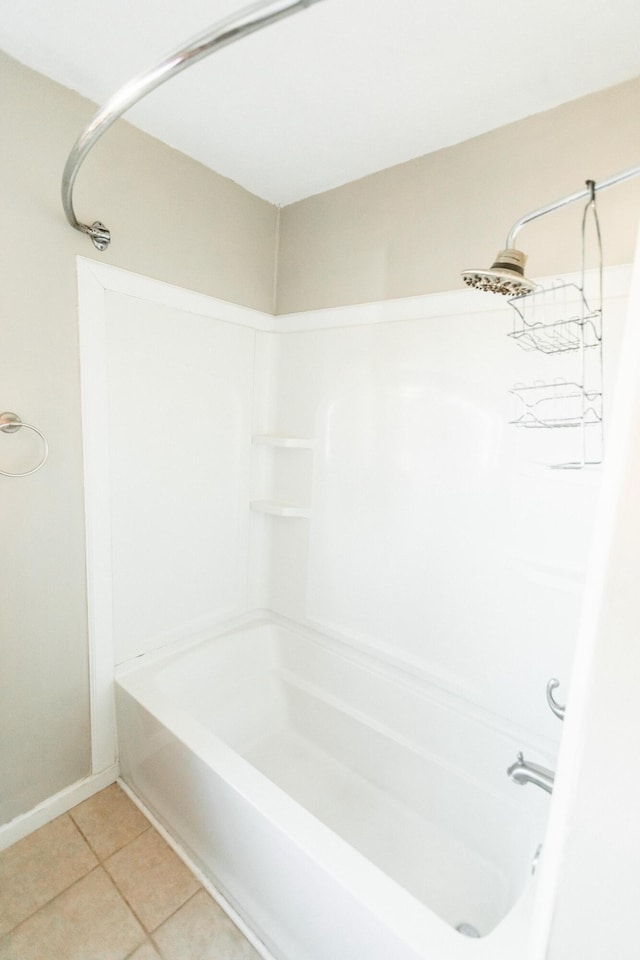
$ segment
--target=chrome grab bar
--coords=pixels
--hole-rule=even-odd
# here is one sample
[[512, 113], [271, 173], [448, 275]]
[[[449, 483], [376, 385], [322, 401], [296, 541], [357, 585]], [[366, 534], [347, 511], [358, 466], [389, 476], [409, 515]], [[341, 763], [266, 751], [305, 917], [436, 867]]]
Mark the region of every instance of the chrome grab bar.
[[135, 77], [118, 90], [91, 120], [74, 145], [64, 168], [61, 188], [62, 202], [66, 218], [72, 227], [88, 235], [98, 251], [104, 251], [110, 243], [110, 231], [99, 220], [90, 225], [78, 221], [73, 208], [73, 186], [82, 162], [96, 142], [117, 119], [150, 92], [188, 67], [227, 45], [320, 1], [316, 0], [259, 0], [213, 25], [151, 69]]
[[546, 691], [547, 701], [551, 710], [560, 720], [564, 720], [566, 707], [559, 704], [555, 699], [552, 692], [560, 685], [558, 679], [554, 678], [548, 681]]

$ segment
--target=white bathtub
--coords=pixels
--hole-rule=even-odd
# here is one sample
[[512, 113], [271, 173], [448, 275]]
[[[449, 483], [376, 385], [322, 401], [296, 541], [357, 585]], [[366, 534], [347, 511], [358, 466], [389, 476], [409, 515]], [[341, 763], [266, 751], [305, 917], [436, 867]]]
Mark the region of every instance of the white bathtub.
[[[532, 787], [518, 789], [504, 774], [520, 744], [435, 694], [434, 689], [335, 639], [263, 618], [180, 652], [144, 658], [141, 667], [119, 669], [116, 687], [121, 770], [124, 780], [160, 820], [278, 960], [402, 960], [523, 956], [530, 910], [532, 858], [544, 834], [548, 796]], [[469, 923], [483, 935], [478, 940], [463, 935], [454, 928]]]

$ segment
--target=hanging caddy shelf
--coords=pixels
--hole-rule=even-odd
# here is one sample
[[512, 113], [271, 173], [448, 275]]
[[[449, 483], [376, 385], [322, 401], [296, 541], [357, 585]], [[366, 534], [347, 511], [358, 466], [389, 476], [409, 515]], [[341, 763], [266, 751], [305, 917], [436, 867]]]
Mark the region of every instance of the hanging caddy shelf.
[[537, 288], [532, 292], [509, 300], [513, 310], [513, 330], [507, 335], [515, 340], [522, 349], [530, 351], [536, 350], [546, 354], [554, 354], [600, 348], [602, 343], [602, 314], [600, 305], [592, 310], [585, 298], [583, 289], [574, 283], [558, 283], [549, 288]]
[[519, 406], [519, 414], [509, 422], [513, 425], [526, 428], [551, 428], [558, 427], [575, 428], [583, 426], [598, 425], [602, 423], [602, 394], [587, 391], [578, 383], [558, 379], [551, 382], [542, 382], [529, 385], [516, 384], [509, 392], [518, 399]]

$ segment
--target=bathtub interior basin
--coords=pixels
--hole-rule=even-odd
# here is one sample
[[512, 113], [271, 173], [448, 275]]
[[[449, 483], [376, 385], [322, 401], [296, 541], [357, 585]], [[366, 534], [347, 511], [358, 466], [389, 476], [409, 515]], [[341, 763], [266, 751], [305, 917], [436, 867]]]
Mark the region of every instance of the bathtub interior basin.
[[[201, 767], [177, 758], [174, 740], [200, 756], [226, 788], [232, 784], [246, 807], [264, 818], [295, 846], [313, 854], [313, 843], [323, 846], [321, 858], [331, 849], [349, 849], [349, 868], [355, 878], [377, 877], [440, 919], [461, 940], [455, 929], [474, 930], [484, 939], [501, 924], [527, 888], [533, 858], [544, 835], [548, 798], [518, 789], [508, 782], [504, 771], [517, 746], [504, 731], [491, 727], [429, 686], [339, 641], [281, 622], [264, 619], [162, 658], [154, 656], [134, 669], [126, 668], [118, 675], [118, 715], [124, 777], [165, 820], [179, 819], [178, 832], [242, 914], [242, 896], [234, 886], [233, 846], [215, 863], [224, 840], [210, 843], [211, 832], [221, 828], [197, 814], [198, 828], [174, 809], [179, 799], [166, 800], [164, 782], [179, 763], [185, 805], [195, 810], [192, 794], [203, 791]], [[277, 955], [287, 956], [269, 930], [263, 917], [258, 925]], [[173, 732], [170, 746], [147, 718]], [[144, 709], [147, 720], [142, 724], [134, 719], [133, 704]], [[229, 807], [218, 808], [231, 830]], [[217, 809], [213, 793], [207, 793], [210, 810]], [[299, 957], [315, 955], [297, 945]], [[163, 764], [162, 751], [173, 758]], [[239, 822], [237, 831], [252, 830]], [[198, 845], [210, 851], [201, 857]]]

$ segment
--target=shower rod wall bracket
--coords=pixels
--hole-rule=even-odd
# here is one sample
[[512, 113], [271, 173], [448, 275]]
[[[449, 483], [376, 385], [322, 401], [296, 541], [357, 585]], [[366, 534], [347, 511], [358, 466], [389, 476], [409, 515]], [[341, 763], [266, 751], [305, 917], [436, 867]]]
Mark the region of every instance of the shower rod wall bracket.
[[95, 220], [87, 232], [91, 240], [98, 251], [102, 252], [109, 246], [111, 239], [111, 235], [109, 230], [104, 224]]
[[104, 251], [110, 243], [110, 232], [99, 220], [90, 225], [78, 221], [73, 206], [73, 187], [78, 172], [85, 158], [94, 145], [112, 124], [145, 96], [183, 70], [250, 33], [255, 32], [296, 12], [306, 9], [322, 0], [259, 0], [218, 22], [177, 50], [151, 69], [135, 77], [117, 91], [92, 119], [73, 146], [64, 168], [61, 189], [62, 204], [68, 222], [75, 229], [89, 236], [97, 250]]

